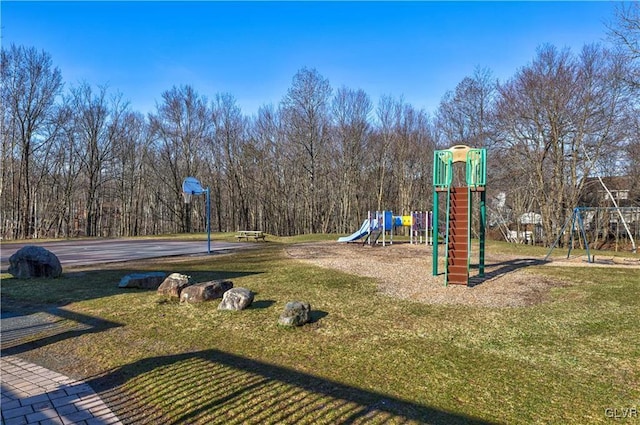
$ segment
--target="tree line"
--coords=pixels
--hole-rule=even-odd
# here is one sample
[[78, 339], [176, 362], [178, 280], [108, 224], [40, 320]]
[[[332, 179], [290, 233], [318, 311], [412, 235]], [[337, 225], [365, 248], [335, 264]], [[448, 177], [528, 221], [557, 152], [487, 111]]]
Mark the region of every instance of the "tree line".
[[[278, 235], [324, 232], [349, 233], [365, 218], [368, 210], [387, 209], [399, 214], [431, 209], [433, 151], [457, 144], [488, 148], [488, 197], [506, 196], [511, 218], [530, 210], [541, 213], [546, 243], [550, 242], [584, 192], [587, 177], [595, 175], [637, 175], [640, 162], [640, 125], [638, 31], [638, 5], [619, 9], [617, 25], [612, 28], [613, 46], [585, 45], [579, 53], [549, 45], [540, 46], [531, 61], [502, 83], [487, 69], [478, 68], [444, 96], [437, 110], [429, 113], [393, 96], [382, 96], [375, 104], [364, 91], [346, 87], [334, 88], [318, 70], [304, 67], [294, 75], [290, 86], [278, 104], [262, 106], [254, 116], [246, 116], [231, 93], [218, 93], [209, 98], [188, 84], [163, 91], [155, 111], [145, 116], [131, 109], [120, 93], [84, 82], [66, 87], [50, 55], [33, 47], [11, 45], [1, 50], [2, 166], [0, 185], [0, 234], [4, 239], [131, 236], [203, 231], [206, 222], [204, 197], [195, 197], [190, 205], [183, 202], [181, 185], [185, 177], [194, 176], [210, 189], [212, 230], [258, 229]], [[640, 184], [635, 178], [636, 194]]]

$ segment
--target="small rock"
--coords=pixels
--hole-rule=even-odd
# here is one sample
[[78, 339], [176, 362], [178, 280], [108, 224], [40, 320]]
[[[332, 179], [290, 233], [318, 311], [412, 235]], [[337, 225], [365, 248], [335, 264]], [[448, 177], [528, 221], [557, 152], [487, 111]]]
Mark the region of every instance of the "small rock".
[[18, 279], [41, 278], [39, 277], [52, 278], [56, 278], [62, 276], [62, 266], [57, 256], [50, 251], [42, 247], [33, 245], [28, 245], [23, 247], [13, 254], [9, 259], [9, 265], [8, 272]]
[[182, 290], [190, 284], [190, 277], [179, 273], [172, 273], [166, 278], [158, 288], [157, 291], [159, 295], [164, 295], [179, 298]]
[[301, 326], [309, 322], [311, 309], [310, 304], [305, 302], [295, 301], [291, 301], [286, 304], [284, 310], [281, 314], [278, 323], [282, 325], [289, 326]]
[[238, 287], [239, 288], [234, 288], [224, 293], [222, 301], [217, 308], [220, 310], [234, 310], [236, 311], [245, 309], [249, 307], [252, 303], [254, 299], [254, 294], [250, 290], [246, 288]]
[[194, 284], [183, 288], [180, 294], [180, 301], [183, 302], [194, 303], [212, 300], [215, 299], [222, 298], [224, 293], [233, 288], [233, 282], [226, 280], [218, 280], [216, 281], [211, 281]]
[[122, 278], [119, 284], [119, 288], [130, 288], [153, 289], [157, 289], [166, 277], [166, 273], [162, 272], [149, 272], [145, 273], [136, 273], [127, 275]]

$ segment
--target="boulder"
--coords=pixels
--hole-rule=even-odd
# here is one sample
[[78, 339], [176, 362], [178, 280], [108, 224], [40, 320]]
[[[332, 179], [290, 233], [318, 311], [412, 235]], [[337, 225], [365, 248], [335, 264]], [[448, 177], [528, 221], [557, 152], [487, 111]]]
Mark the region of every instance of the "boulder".
[[166, 277], [166, 273], [162, 272], [148, 272], [144, 273], [136, 273], [127, 275], [122, 278], [119, 284], [119, 288], [129, 288], [152, 289], [157, 289]]
[[281, 314], [278, 323], [287, 326], [302, 326], [310, 321], [310, 316], [311, 308], [309, 303], [297, 301], [291, 301], [286, 304], [284, 310]]
[[23, 247], [13, 254], [9, 259], [9, 265], [8, 272], [18, 279], [40, 278], [56, 278], [62, 276], [62, 267], [60, 262], [56, 255], [42, 247], [33, 245], [28, 245]]
[[164, 295], [179, 298], [182, 290], [190, 284], [190, 277], [179, 273], [172, 273], [161, 283], [157, 290], [159, 295]]
[[224, 293], [234, 287], [232, 281], [222, 280], [213, 281], [203, 282], [191, 285], [183, 288], [180, 294], [180, 301], [183, 302], [194, 303], [212, 300], [215, 299], [222, 298]]
[[246, 309], [251, 305], [254, 299], [254, 294], [250, 290], [246, 288], [238, 287], [239, 288], [234, 288], [224, 293], [222, 301], [217, 308], [220, 310], [233, 310], [237, 311]]

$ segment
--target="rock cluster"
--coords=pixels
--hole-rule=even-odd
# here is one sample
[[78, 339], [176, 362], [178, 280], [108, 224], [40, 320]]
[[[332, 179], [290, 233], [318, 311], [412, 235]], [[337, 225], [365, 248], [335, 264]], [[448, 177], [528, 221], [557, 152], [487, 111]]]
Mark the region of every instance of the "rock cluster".
[[[218, 299], [222, 299], [218, 306], [218, 310], [226, 310], [239, 311], [249, 308], [253, 303], [255, 294], [247, 288], [233, 286], [233, 282], [228, 280], [217, 280], [195, 283], [191, 282], [191, 277], [180, 273], [172, 273], [167, 276], [164, 272], [134, 273], [123, 277], [120, 283], [120, 287], [132, 288], [157, 289], [158, 295], [178, 298], [181, 303], [200, 303]], [[301, 326], [311, 321], [311, 307], [309, 303], [301, 301], [290, 301], [286, 305], [278, 320], [279, 324], [285, 326]]]

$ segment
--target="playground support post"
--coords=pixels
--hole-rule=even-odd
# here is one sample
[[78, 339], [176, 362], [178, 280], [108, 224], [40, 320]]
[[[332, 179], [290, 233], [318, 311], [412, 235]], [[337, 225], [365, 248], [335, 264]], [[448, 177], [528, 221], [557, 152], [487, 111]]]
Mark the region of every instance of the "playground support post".
[[486, 222], [486, 193], [484, 190], [480, 192], [480, 218], [479, 241], [479, 276], [484, 278], [485, 264], [485, 244]]
[[422, 235], [424, 232], [424, 245], [432, 245], [432, 239], [429, 239], [432, 232], [432, 211], [412, 211], [410, 217], [410, 244], [423, 244]]
[[386, 219], [386, 211], [382, 211], [382, 244], [384, 248], [386, 245], [386, 230], [387, 226]]
[[434, 196], [433, 203], [433, 214], [432, 221], [433, 219], [432, 241], [433, 239], [432, 245], [433, 249], [432, 258], [432, 275], [437, 277], [438, 273], [438, 247], [439, 243], [438, 232], [438, 216], [439, 206], [438, 202], [439, 195], [437, 190], [434, 190], [433, 195]]
[[373, 227], [373, 222], [372, 224], [373, 217], [371, 211], [368, 211], [368, 219], [369, 227], [366, 242], [367, 240], [368, 245], [371, 246], [371, 238]]

